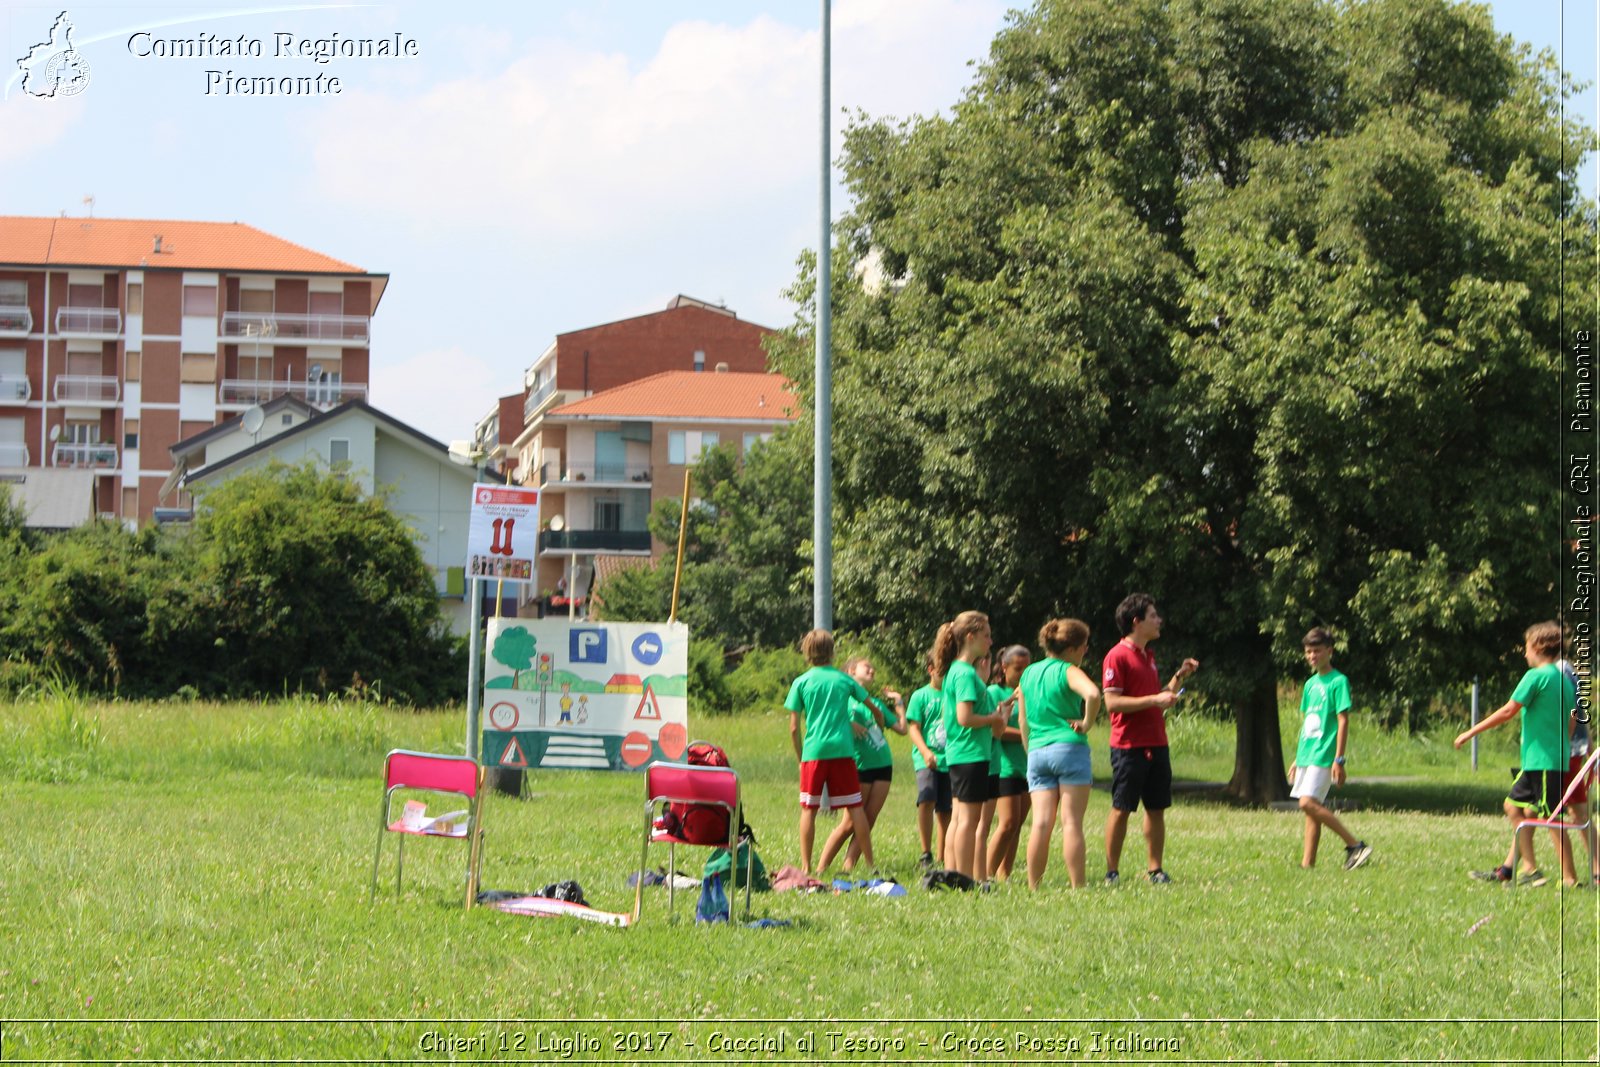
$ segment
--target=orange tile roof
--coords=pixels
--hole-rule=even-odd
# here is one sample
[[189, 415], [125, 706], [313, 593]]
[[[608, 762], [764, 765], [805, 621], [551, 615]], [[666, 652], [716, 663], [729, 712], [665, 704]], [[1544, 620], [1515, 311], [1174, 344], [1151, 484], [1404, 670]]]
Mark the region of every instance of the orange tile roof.
[[761, 373], [670, 371], [653, 375], [553, 409], [546, 417], [707, 420], [759, 420], [777, 422], [792, 421], [799, 404], [791, 383], [781, 375]]
[[[363, 274], [363, 269], [292, 243], [244, 224], [188, 221], [67, 217], [47, 218], [0, 216], [0, 266], [104, 267], [118, 269], [154, 268], [312, 273]], [[161, 239], [161, 252], [154, 251], [157, 237]]]

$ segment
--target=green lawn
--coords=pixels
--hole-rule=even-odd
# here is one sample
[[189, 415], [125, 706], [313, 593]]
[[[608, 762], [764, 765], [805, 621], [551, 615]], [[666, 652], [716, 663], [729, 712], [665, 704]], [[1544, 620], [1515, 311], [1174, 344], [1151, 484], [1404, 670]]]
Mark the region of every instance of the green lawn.
[[[1299, 871], [1300, 816], [1235, 808], [1208, 791], [1186, 792], [1168, 817], [1170, 886], [1068, 891], [1057, 853], [1044, 891], [1009, 886], [992, 895], [758, 895], [755, 912], [794, 923], [769, 930], [667, 924], [664, 892], [651, 890], [642, 925], [629, 929], [460, 909], [460, 845], [430, 841], [409, 848], [405, 894], [394, 899], [391, 866], [375, 906], [367, 902], [383, 753], [392, 746], [460, 751], [461, 714], [406, 714], [355, 704], [85, 704], [61, 696], [0, 708], [0, 795], [8, 824], [0, 873], [0, 1057], [7, 1061], [186, 1061], [261, 1058], [544, 1061], [565, 1058], [657, 1063], [695, 1059], [1063, 1061], [1594, 1060], [1600, 964], [1594, 933], [1600, 896], [1554, 888], [1514, 891], [1468, 881], [1467, 868], [1492, 864], [1509, 840], [1498, 811], [1515, 738], [1492, 737], [1475, 775], [1447, 740], [1381, 736], [1355, 727], [1349, 824], [1377, 849], [1369, 868], [1345, 874], [1331, 839], [1315, 872]], [[581, 772], [532, 773], [523, 797], [488, 801], [484, 887], [525, 890], [575, 877], [598, 908], [628, 910], [641, 816], [639, 777]], [[781, 715], [698, 720], [691, 732], [723, 743], [740, 773], [768, 867], [794, 862], [795, 772]], [[1220, 781], [1231, 768], [1232, 726], [1178, 716], [1171, 728], [1179, 777]], [[876, 834], [881, 863], [911, 883], [917, 850], [906, 762]], [[1090, 878], [1099, 879], [1106, 795], [1097, 791], [1090, 805]], [[1124, 868], [1138, 870], [1143, 840], [1132, 832]]]

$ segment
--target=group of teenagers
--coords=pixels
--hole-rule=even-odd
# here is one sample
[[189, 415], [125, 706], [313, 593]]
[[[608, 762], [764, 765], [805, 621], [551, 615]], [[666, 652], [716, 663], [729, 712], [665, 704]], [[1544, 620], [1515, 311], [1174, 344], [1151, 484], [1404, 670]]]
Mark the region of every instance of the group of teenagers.
[[[862, 861], [875, 868], [870, 834], [889, 794], [894, 765], [885, 731], [910, 737], [923, 867], [960, 872], [964, 884], [983, 886], [1012, 877], [1027, 813], [1034, 815], [1025, 855], [1028, 886], [1037, 889], [1046, 873], [1057, 823], [1067, 875], [1074, 889], [1086, 885], [1084, 819], [1093, 780], [1088, 736], [1108, 717], [1112, 802], [1105, 829], [1106, 884], [1116, 884], [1129, 820], [1142, 807], [1147, 880], [1156, 885], [1172, 881], [1163, 864], [1173, 778], [1164, 717], [1185, 691], [1183, 682], [1201, 666], [1190, 657], [1163, 682], [1151, 646], [1161, 635], [1162, 619], [1151, 595], [1134, 592], [1114, 612], [1120, 638], [1102, 659], [1099, 685], [1086, 670], [1090, 626], [1070, 617], [1049, 620], [1038, 633], [1041, 658], [1020, 644], [993, 651], [989, 622], [982, 612], [966, 611], [940, 627], [925, 661], [929, 682], [906, 699], [891, 689], [873, 698], [874, 666], [865, 658], [850, 659], [842, 671], [833, 667], [833, 637], [826, 630], [813, 630], [800, 643], [810, 668], [792, 684], [785, 703], [800, 774], [799, 840], [803, 873], [825, 871], [845, 846], [845, 870]], [[1330, 784], [1343, 783], [1350, 692], [1344, 677], [1331, 667], [1333, 637], [1319, 628], [1305, 638], [1305, 654], [1314, 672], [1301, 701], [1304, 719], [1292, 790], [1306, 816], [1304, 866], [1313, 866], [1323, 827], [1345, 840], [1347, 869], [1362, 866], [1372, 853], [1324, 803]], [[817, 812], [826, 806], [844, 811], [823, 847], [820, 865], [813, 867]]]

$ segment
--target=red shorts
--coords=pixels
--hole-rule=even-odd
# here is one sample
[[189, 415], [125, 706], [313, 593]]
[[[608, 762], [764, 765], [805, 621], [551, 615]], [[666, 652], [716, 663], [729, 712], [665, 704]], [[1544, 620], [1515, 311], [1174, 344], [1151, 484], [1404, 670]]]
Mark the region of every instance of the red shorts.
[[826, 786], [830, 806], [835, 809], [861, 806], [862, 798], [857, 767], [852, 756], [832, 759], [805, 761], [800, 764], [800, 805], [804, 808], [816, 809], [822, 807], [822, 794]]
[[[1571, 785], [1574, 776], [1580, 769], [1587, 756], [1574, 755], [1570, 757], [1568, 772], [1563, 776], [1563, 788]], [[1587, 780], [1577, 786], [1569, 800], [1569, 804], [1586, 804], [1588, 800], [1588, 784]]]

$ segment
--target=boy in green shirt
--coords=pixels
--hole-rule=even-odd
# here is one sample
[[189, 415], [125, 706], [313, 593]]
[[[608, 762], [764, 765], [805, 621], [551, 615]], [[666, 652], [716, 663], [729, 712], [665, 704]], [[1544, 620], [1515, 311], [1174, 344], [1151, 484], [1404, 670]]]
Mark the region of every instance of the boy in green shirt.
[[1364, 864], [1373, 850], [1354, 836], [1324, 803], [1331, 784], [1344, 785], [1348, 719], [1351, 703], [1347, 678], [1332, 668], [1333, 637], [1325, 628], [1315, 627], [1303, 639], [1303, 653], [1313, 672], [1303, 688], [1301, 710], [1304, 717], [1300, 739], [1290, 777], [1293, 787], [1291, 791], [1305, 817], [1302, 869], [1314, 867], [1322, 827], [1326, 827], [1341, 837], [1346, 845], [1345, 870], [1352, 870]]
[[[922, 851], [919, 863], [926, 870], [943, 864], [946, 833], [950, 822], [952, 803], [949, 775], [945, 759], [945, 731], [943, 723], [942, 693], [937, 684], [931, 652], [925, 658], [925, 669], [929, 678], [929, 684], [915, 691], [908, 702], [906, 718], [913, 747], [912, 760], [915, 775], [918, 828]], [[932, 835], [936, 816], [938, 827], [937, 839]]]
[[862, 794], [854, 755], [857, 728], [852, 721], [848, 702], [853, 698], [865, 704], [870, 698], [859, 682], [832, 666], [834, 639], [829, 630], [812, 630], [801, 641], [801, 651], [812, 668], [793, 681], [783, 706], [790, 712], [790, 730], [794, 751], [800, 766], [800, 807], [799, 831], [803, 875], [811, 876], [816, 818], [826, 788], [832, 807], [848, 809], [855, 837], [870, 868], [875, 866], [869, 827], [862, 808]]
[[[1533, 886], [1546, 882], [1534, 861], [1532, 827], [1523, 828], [1523, 822], [1548, 817], [1560, 803], [1570, 751], [1570, 712], [1577, 696], [1569, 677], [1555, 665], [1564, 644], [1560, 622], [1551, 621], [1533, 625], [1525, 632], [1524, 655], [1529, 668], [1506, 704], [1455, 738], [1457, 750], [1473, 737], [1521, 715], [1520, 771], [1503, 806], [1515, 832], [1522, 870], [1517, 883]], [[1569, 887], [1577, 884], [1570, 843], [1563, 831], [1549, 829], [1560, 859], [1563, 882]], [[1491, 880], [1510, 880], [1510, 871], [1504, 868], [1490, 873]]]

